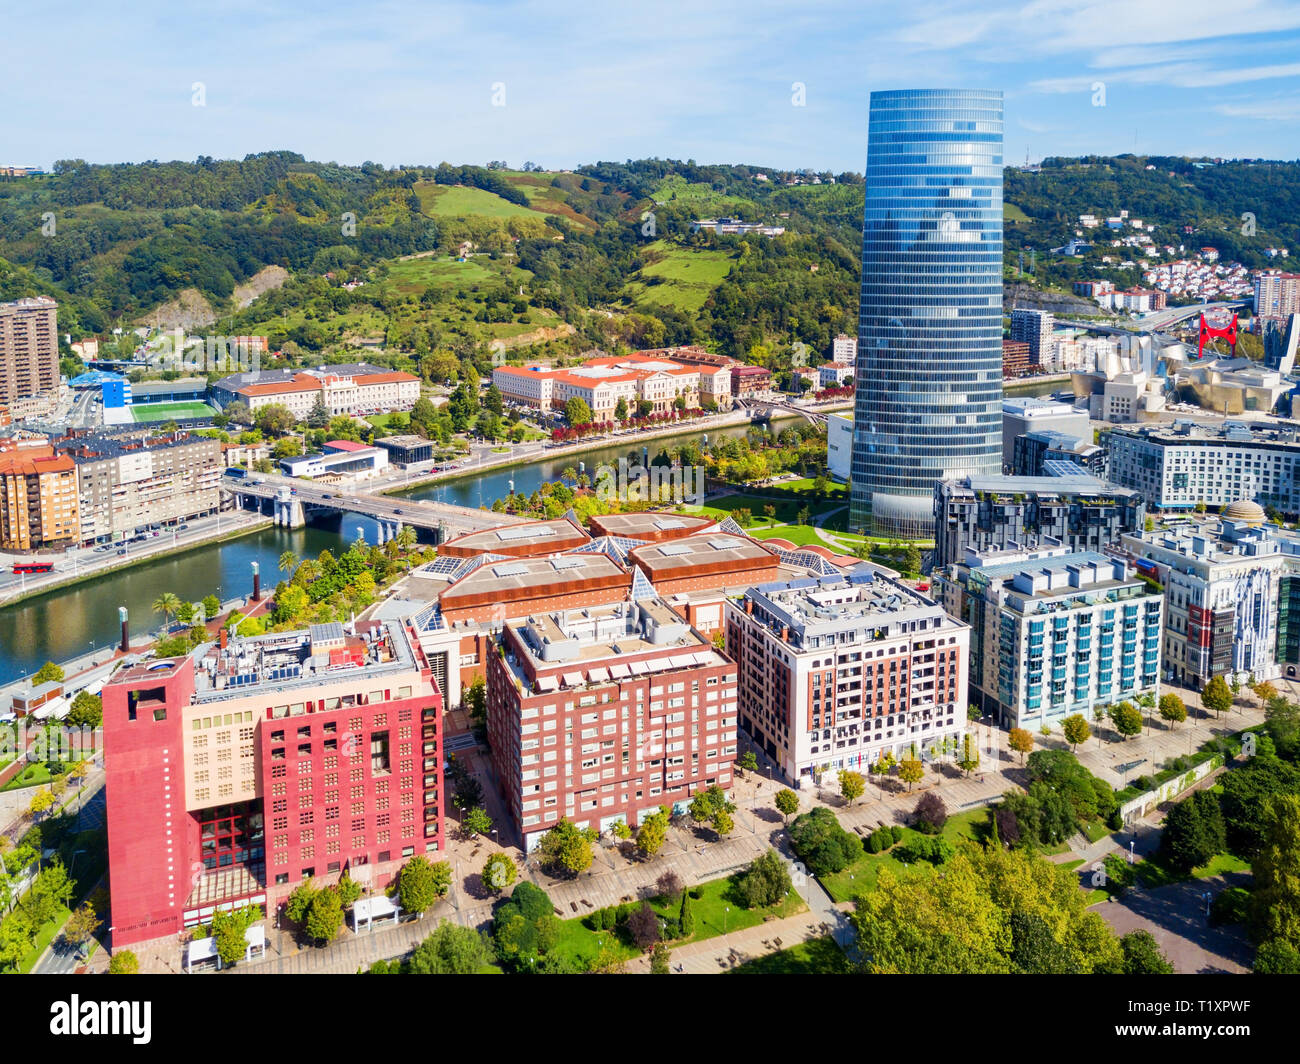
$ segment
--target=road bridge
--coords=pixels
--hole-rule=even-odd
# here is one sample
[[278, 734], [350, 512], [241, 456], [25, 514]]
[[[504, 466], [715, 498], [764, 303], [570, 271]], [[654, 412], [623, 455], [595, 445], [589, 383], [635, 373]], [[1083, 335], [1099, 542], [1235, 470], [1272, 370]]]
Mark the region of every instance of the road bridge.
[[404, 524], [425, 532], [438, 544], [471, 532], [526, 522], [531, 519], [440, 502], [420, 501], [365, 492], [356, 485], [320, 484], [275, 474], [248, 474], [242, 477], [226, 473], [220, 483], [221, 491], [234, 499], [235, 508], [260, 512], [274, 517], [277, 525], [299, 528], [315, 515], [357, 513], [378, 521], [380, 543], [393, 539]]

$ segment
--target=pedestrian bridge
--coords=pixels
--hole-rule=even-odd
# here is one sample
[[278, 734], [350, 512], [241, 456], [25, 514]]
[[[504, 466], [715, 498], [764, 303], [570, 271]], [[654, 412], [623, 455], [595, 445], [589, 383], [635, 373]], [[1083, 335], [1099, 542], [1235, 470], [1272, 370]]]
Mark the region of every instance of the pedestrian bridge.
[[378, 521], [380, 543], [393, 539], [404, 525], [409, 525], [438, 544], [468, 533], [525, 522], [530, 519], [446, 503], [414, 500], [361, 491], [354, 485], [323, 485], [275, 474], [252, 474], [242, 477], [225, 474], [220, 483], [222, 492], [232, 497], [236, 508], [274, 516], [276, 525], [299, 528], [317, 515], [357, 513]]
[[736, 400], [736, 405], [745, 408], [750, 414], [751, 420], [757, 422], [770, 421], [774, 412], [781, 411], [797, 415], [816, 425], [826, 424], [828, 416], [825, 412], [807, 409], [790, 403], [773, 402], [746, 397]]

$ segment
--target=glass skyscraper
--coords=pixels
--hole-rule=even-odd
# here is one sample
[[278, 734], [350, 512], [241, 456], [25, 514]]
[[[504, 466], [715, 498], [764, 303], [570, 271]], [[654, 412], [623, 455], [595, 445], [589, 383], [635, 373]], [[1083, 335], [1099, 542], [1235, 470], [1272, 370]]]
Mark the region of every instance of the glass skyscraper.
[[851, 486], [851, 528], [916, 539], [934, 534], [933, 493], [936, 479], [1001, 472], [1002, 326], [1002, 93], [989, 90], [903, 90], [872, 92], [870, 100]]

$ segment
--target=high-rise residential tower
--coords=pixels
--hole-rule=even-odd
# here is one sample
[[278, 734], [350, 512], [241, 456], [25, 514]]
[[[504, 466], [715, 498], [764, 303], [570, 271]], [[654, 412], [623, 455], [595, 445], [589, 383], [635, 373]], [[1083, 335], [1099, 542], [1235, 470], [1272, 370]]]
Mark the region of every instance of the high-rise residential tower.
[[1002, 330], [1002, 93], [994, 90], [896, 90], [871, 93], [866, 179], [855, 421], [852, 467], [851, 526], [915, 539], [933, 534], [933, 484], [950, 477], [998, 474], [1001, 469]]
[[57, 334], [57, 303], [48, 297], [40, 296], [0, 304], [0, 404], [13, 405], [16, 401], [51, 393], [59, 387], [59, 360]]

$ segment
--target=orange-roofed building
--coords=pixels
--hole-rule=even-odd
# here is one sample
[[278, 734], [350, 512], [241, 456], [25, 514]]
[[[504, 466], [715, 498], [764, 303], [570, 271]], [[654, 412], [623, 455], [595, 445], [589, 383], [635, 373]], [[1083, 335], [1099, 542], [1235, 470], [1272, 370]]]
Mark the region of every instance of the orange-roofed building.
[[76, 542], [79, 526], [78, 487], [75, 463], [67, 455], [56, 455], [49, 445], [21, 447], [0, 451], [0, 549], [19, 551], [43, 549], [63, 549]]

